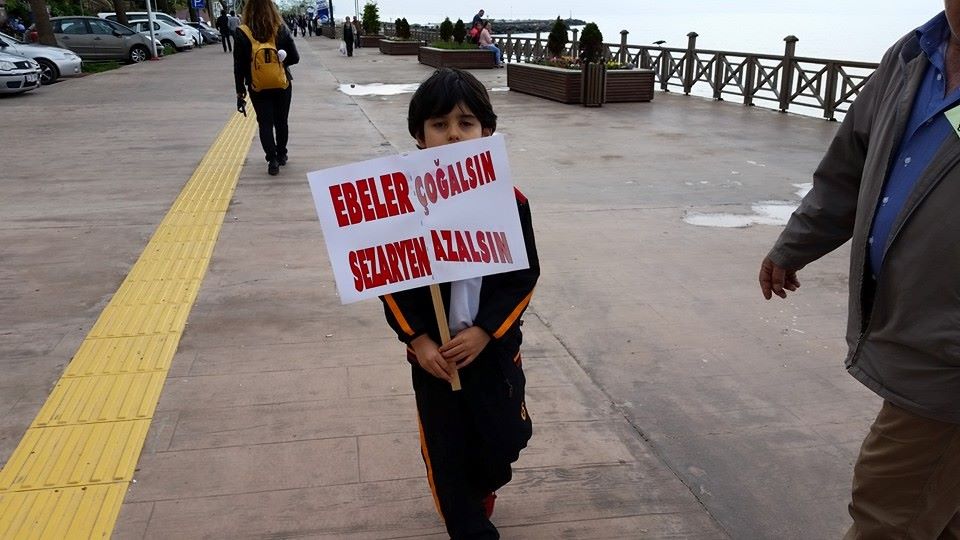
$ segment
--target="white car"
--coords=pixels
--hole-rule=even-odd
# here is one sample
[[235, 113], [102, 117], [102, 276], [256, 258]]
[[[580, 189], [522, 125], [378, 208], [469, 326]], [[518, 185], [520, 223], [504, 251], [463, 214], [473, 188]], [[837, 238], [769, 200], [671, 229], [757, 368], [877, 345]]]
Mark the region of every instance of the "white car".
[[69, 77], [81, 75], [81, 58], [73, 52], [63, 48], [38, 44], [26, 43], [4, 33], [0, 33], [0, 51], [34, 59], [41, 66], [41, 84], [49, 84], [61, 77]]
[[[192, 40], [181, 27], [174, 27], [164, 21], [154, 20], [154, 37], [163, 45], [168, 45], [179, 51], [192, 48], [194, 44]], [[128, 26], [136, 31], [145, 35], [149, 35], [149, 20], [130, 20]]]
[[22, 93], [40, 87], [40, 66], [35, 60], [21, 56], [0, 52], [0, 93]]
[[[155, 21], [162, 21], [167, 23], [174, 27], [179, 27], [183, 28], [188, 36], [197, 44], [201, 43], [202, 37], [199, 31], [186, 25], [186, 24], [170, 15], [159, 11], [154, 11], [153, 16]], [[128, 20], [140, 20], [149, 19], [148, 12], [126, 12]], [[97, 14], [98, 17], [113, 21], [117, 21], [117, 17], [115, 13], [111, 12], [102, 12]]]

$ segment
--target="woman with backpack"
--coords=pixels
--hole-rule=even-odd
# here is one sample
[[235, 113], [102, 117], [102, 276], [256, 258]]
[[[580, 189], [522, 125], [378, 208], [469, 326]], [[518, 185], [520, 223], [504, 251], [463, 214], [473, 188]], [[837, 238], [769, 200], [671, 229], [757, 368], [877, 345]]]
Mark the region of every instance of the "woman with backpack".
[[260, 141], [268, 164], [268, 174], [273, 175], [279, 174], [279, 167], [287, 163], [288, 119], [292, 93], [290, 66], [299, 63], [299, 55], [293, 40], [273, 0], [248, 0], [243, 7], [243, 21], [235, 35], [234, 58], [234, 74], [239, 110], [243, 110], [244, 100], [248, 91], [257, 115]]

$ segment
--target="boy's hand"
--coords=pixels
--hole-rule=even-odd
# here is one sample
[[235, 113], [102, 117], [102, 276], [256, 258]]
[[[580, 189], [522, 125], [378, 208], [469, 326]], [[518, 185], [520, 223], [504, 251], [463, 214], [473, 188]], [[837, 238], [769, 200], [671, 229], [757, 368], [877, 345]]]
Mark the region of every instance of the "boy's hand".
[[437, 344], [428, 336], [424, 334], [414, 339], [410, 343], [415, 352], [419, 365], [430, 374], [447, 382], [451, 382], [453, 368], [451, 363], [446, 360], [440, 352]]
[[447, 361], [455, 362], [458, 369], [462, 369], [471, 363], [483, 350], [491, 339], [490, 335], [484, 330], [476, 326], [472, 326], [460, 332], [445, 345], [440, 347], [439, 351]]

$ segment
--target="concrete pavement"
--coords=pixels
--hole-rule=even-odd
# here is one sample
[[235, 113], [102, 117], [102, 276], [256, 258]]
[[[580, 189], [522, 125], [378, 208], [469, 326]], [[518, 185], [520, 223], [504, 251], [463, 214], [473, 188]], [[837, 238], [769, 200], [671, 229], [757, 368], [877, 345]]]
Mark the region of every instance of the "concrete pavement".
[[[794, 184], [806, 182], [836, 126], [819, 120], [658, 93], [654, 103], [609, 105], [594, 111], [507, 92], [503, 70], [475, 72], [489, 86], [510, 150], [515, 181], [531, 199], [544, 274], [526, 319], [525, 363], [536, 435], [498, 501], [495, 519], [505, 538], [832, 538], [843, 534], [852, 459], [879, 402], [842, 372], [845, 253], [834, 254], [804, 271], [802, 292], [787, 302], [763, 303], [755, 284], [756, 266], [780, 229], [766, 225], [738, 230], [694, 227], [681, 221], [688, 211], [749, 213], [752, 202], [796, 199]], [[405, 122], [408, 95], [351, 97], [336, 90], [339, 83], [417, 83], [431, 72], [412, 57], [386, 57], [364, 48], [351, 59], [338, 56], [333, 39], [298, 40], [303, 62], [295, 68], [289, 166], [270, 178], [255, 140], [170, 373], [115, 531], [116, 538], [365, 538], [442, 537], [419, 457], [409, 369], [376, 304], [339, 305], [304, 173], [413, 148]], [[65, 83], [2, 102], [30, 128], [3, 136], [7, 154], [36, 156], [0, 177], [0, 299], [0, 364], [0, 463], [7, 458], [89, 328], [233, 109], [230, 57], [212, 47]]]

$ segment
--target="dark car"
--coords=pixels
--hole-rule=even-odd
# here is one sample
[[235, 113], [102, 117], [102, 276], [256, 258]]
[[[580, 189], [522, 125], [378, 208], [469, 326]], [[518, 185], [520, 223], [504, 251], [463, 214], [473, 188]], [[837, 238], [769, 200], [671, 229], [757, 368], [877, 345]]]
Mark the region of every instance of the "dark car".
[[187, 25], [200, 31], [205, 44], [215, 43], [219, 43], [222, 39], [219, 31], [203, 23], [197, 22], [188, 22]]

